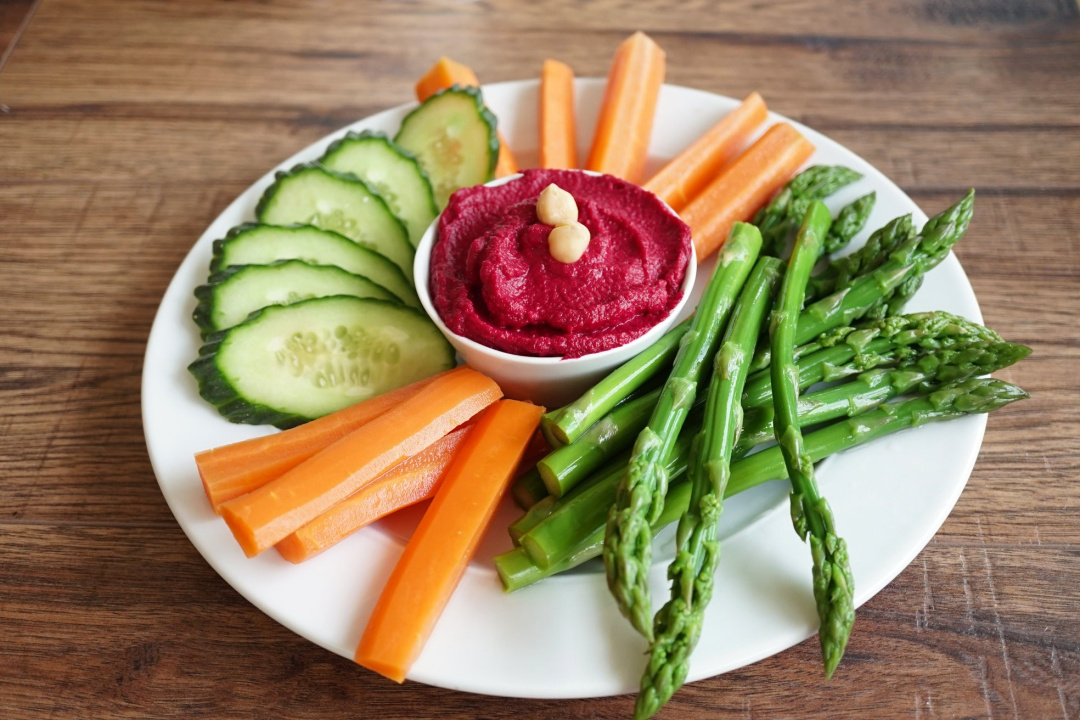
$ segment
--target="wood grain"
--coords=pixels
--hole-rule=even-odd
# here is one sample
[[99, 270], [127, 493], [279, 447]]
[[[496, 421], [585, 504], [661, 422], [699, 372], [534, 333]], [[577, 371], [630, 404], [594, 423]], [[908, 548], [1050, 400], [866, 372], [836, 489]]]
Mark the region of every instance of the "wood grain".
[[[283, 158], [355, 118], [411, 99], [411, 82], [441, 53], [469, 63], [489, 82], [535, 76], [545, 55], [564, 59], [582, 76], [605, 74], [612, 49], [629, 31], [645, 28], [668, 50], [669, 81], [731, 95], [760, 90], [774, 109], [811, 124], [856, 151], [895, 180], [929, 213], [944, 207], [970, 186], [978, 187], [976, 220], [958, 252], [990, 325], [1036, 352], [1000, 375], [1032, 391], [1032, 399], [991, 416], [979, 461], [958, 504], [933, 541], [900, 576], [860, 610], [845, 664], [829, 684], [821, 679], [816, 638], [747, 668], [686, 687], [659, 718], [1080, 718], [1080, 408], [1080, 334], [1075, 317], [1080, 304], [1080, 10], [1074, 0], [885, 0], [839, 5], [824, 1], [635, 3], [624, 0], [340, 2], [190, 2], [48, 0], [39, 5], [0, 73], [0, 288], [6, 334], [0, 345], [0, 672], [0, 718], [105, 717], [623, 718], [631, 711], [630, 697], [565, 701], [506, 701], [407, 683], [399, 688], [295, 636], [243, 600], [202, 560], [175, 523], [157, 487], [142, 439], [139, 390], [143, 352], [158, 300], [192, 242], [237, 193]], [[13, 36], [12, 20], [31, 3], [0, 0], [0, 48]]]

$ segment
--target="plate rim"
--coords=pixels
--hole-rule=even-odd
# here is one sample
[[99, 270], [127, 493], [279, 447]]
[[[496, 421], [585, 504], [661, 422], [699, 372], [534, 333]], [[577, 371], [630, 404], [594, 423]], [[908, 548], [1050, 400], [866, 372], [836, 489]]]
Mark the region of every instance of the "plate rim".
[[[141, 403], [144, 437], [155, 477], [170, 509], [189, 541], [221, 578], [262, 612], [302, 637], [337, 654], [345, 655], [300, 629], [294, 620], [261, 602], [261, 598], [240, 585], [213, 552], [204, 551], [202, 538], [196, 534], [196, 524], [186, 524], [164, 479], [166, 473], [154, 451], [150, 435], [153, 413], [150, 386], [152, 352], [160, 342], [160, 334], [166, 330], [162, 309], [180, 278], [185, 263], [192, 262], [200, 247], [216, 239], [218, 232], [210, 232], [222, 218], [235, 213], [251, 192], [260, 195], [279, 170], [288, 169], [348, 130], [376, 122], [381, 118], [403, 113], [419, 103], [409, 102], [373, 114], [337, 129], [309, 144], [272, 168], [242, 191], [207, 225], [176, 270], [158, 306], [144, 352], [141, 388]], [[948, 502], [940, 504], [933, 518], [923, 523], [919, 540], [906, 546], [903, 562], [894, 561], [889, 570], [881, 574], [869, 588], [858, 588], [856, 607], [865, 603], [898, 576], [927, 545], [953, 509], [969, 478], [981, 448], [986, 426], [986, 415], [979, 415], [965, 420], [974, 427], [974, 439], [963, 462], [963, 481], [957, 483]], [[408, 679], [442, 687], [490, 695], [536, 698], [577, 698], [619, 694], [628, 691], [625, 687], [582, 693], [580, 689], [563, 692], [559, 688], [543, 693], [499, 683], [454, 682], [421, 666], [415, 666]], [[856, 158], [876, 176], [876, 182], [892, 187], [913, 210], [917, 220], [924, 223], [926, 217], [919, 207], [904, 191], [877, 168], [853, 151], [799, 122], [770, 111], [766, 126], [779, 121], [788, 122], [808, 136], [822, 139]], [[792, 641], [790, 637], [784, 637], [757, 653], [744, 656], [731, 665], [703, 671], [692, 666], [686, 683], [718, 675], [774, 655], [815, 634], [815, 629]], [[511, 90], [525, 91], [540, 84], [536, 79], [506, 81], [481, 86], [485, 93]], [[711, 103], [718, 100], [738, 105], [737, 99], [703, 90], [665, 83], [672, 91], [700, 96]], [[972, 319], [983, 322], [978, 300], [959, 261], [951, 252], [947, 261], [956, 265], [974, 308]], [[605, 78], [575, 78], [575, 88], [594, 86], [606, 82]], [[783, 508], [778, 506], [769, 511], [775, 513]], [[483, 568], [493, 576], [494, 570]]]

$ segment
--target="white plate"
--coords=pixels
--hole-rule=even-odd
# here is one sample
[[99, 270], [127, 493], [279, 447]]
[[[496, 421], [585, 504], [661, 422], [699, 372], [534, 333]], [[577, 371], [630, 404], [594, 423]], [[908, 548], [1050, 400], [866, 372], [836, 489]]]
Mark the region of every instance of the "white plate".
[[[195, 382], [184, 367], [196, 357], [200, 339], [191, 318], [194, 288], [206, 279], [212, 241], [252, 216], [258, 198], [273, 179], [271, 171], [240, 196], [209, 226], [181, 265], [163, 298], [149, 339], [143, 374], [143, 419], [150, 457], [165, 499], [192, 543], [225, 580], [267, 614], [310, 641], [350, 659], [371, 609], [402, 548], [415, 512], [366, 528], [312, 561], [292, 566], [272, 551], [247, 560], [204, 496], [193, 459], [194, 452], [271, 432], [269, 428], [229, 424], [198, 396]], [[614, 607], [597, 562], [510, 595], [504, 594], [489, 560], [510, 545], [504, 529], [515, 512], [507, 502], [408, 677], [432, 685], [493, 695], [550, 698], [601, 696], [636, 691], [645, 646]], [[980, 447], [986, 419], [981, 415], [904, 432], [825, 461], [819, 474], [822, 490], [833, 505], [839, 530], [849, 543], [858, 605], [867, 601], [911, 562], [944, 521], [964, 487]], [[780, 652], [816, 633], [817, 621], [811, 589], [810, 552], [790, 527], [784, 483], [769, 483], [728, 501], [723, 519], [723, 547], [715, 593], [688, 676], [691, 681], [723, 673]], [[663, 86], [651, 144], [655, 164], [674, 155], [738, 104], [736, 100], [680, 87]], [[919, 225], [926, 217], [909, 197], [864, 160], [820, 134], [794, 123], [818, 148], [810, 163], [845, 164], [863, 173], [865, 178], [831, 198], [832, 210], [873, 188], [878, 200], [867, 227], [876, 228], [897, 215], [911, 212]], [[483, 94], [524, 167], [536, 156], [536, 80], [486, 86]], [[930, 273], [909, 309], [941, 309], [982, 321], [974, 293], [957, 259], [952, 255]], [[604, 82], [591, 79], [576, 81], [580, 146], [588, 148]], [[670, 535], [659, 538], [651, 582], [657, 607], [666, 595], [665, 568], [672, 553]], [[382, 112], [338, 131], [371, 129], [394, 133], [408, 106]], [[332, 138], [327, 136], [274, 169], [318, 158]], [[699, 274], [698, 288], [711, 275], [706, 265]]]

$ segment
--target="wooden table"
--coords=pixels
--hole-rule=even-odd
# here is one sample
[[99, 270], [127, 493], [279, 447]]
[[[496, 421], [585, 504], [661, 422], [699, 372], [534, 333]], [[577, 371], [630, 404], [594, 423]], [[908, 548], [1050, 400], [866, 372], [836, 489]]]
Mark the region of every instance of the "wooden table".
[[207, 224], [264, 170], [337, 127], [410, 98], [413, 80], [443, 53], [477, 68], [485, 82], [535, 76], [544, 56], [560, 57], [582, 75], [604, 75], [615, 44], [635, 29], [647, 30], [668, 50], [668, 81], [738, 97], [759, 89], [773, 108], [828, 134], [874, 163], [932, 214], [973, 185], [979, 192], [976, 219], [958, 251], [990, 324], [1009, 338], [1035, 347], [1034, 357], [1000, 375], [1032, 391], [1033, 399], [993, 415], [969, 486], [940, 532], [904, 573], [863, 607], [842, 669], [830, 683], [822, 681], [816, 638], [753, 666], [684, 688], [662, 718], [1080, 718], [1080, 380], [1080, 171], [1080, 11], [1073, 0], [925, 0], [730, 2], [452, 2], [280, 2], [0, 0], [0, 172], [0, 293], [4, 326], [0, 365], [0, 718], [208, 717], [369, 718], [627, 718], [632, 700], [507, 701], [410, 684], [398, 687], [294, 635], [251, 606], [214, 573], [182, 534], [158, 490], [143, 441], [139, 401], [142, 356], [155, 308], [174, 270]]

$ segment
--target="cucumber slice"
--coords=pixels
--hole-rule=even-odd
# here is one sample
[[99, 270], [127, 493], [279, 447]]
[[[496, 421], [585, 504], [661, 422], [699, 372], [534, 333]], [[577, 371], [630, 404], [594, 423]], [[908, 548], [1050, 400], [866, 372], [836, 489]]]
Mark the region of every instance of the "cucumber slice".
[[198, 382], [200, 395], [231, 422], [291, 427], [453, 367], [455, 354], [446, 339], [423, 313], [396, 303], [344, 296], [309, 299], [292, 305], [267, 307], [237, 326], [212, 335], [188, 369]]
[[414, 252], [404, 225], [390, 210], [385, 201], [359, 179], [334, 173], [316, 164], [297, 165], [290, 172], [279, 172], [274, 183], [266, 190], [256, 209], [256, 216], [263, 224], [284, 225], [295, 223], [306, 224], [337, 232], [385, 256], [396, 264], [407, 276], [411, 278]]
[[192, 316], [205, 336], [213, 332], [226, 329], [241, 323], [253, 312], [272, 305], [287, 305], [311, 298], [338, 295], [373, 298], [398, 302], [394, 295], [369, 279], [334, 266], [311, 265], [301, 260], [285, 260], [269, 265], [234, 266], [223, 272], [213, 274], [207, 284], [196, 288], [195, 295], [199, 302]]
[[356, 275], [364, 276], [388, 290], [404, 303], [419, 309], [421, 305], [412, 285], [399, 268], [385, 257], [337, 233], [307, 225], [277, 226], [245, 223], [230, 230], [225, 238], [213, 242], [213, 257], [210, 267], [211, 272], [217, 272], [231, 266], [246, 265], [267, 265], [283, 259], [300, 259], [310, 264], [336, 266]]
[[499, 148], [495, 117], [485, 106], [479, 89], [455, 85], [430, 97], [404, 119], [394, 142], [417, 157], [433, 186], [438, 207], [444, 208], [450, 195], [459, 188], [485, 183], [493, 179]]
[[415, 247], [438, 213], [431, 184], [415, 157], [397, 146], [384, 134], [366, 131], [359, 134], [352, 132], [332, 143], [319, 162], [328, 169], [358, 177], [365, 182], [385, 200], [394, 214], [406, 224], [411, 244]]

